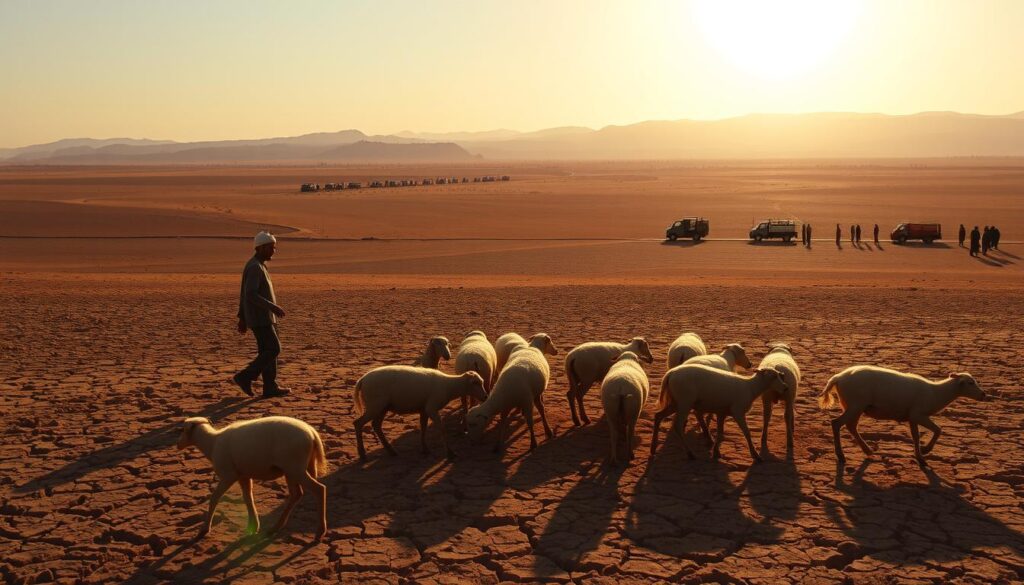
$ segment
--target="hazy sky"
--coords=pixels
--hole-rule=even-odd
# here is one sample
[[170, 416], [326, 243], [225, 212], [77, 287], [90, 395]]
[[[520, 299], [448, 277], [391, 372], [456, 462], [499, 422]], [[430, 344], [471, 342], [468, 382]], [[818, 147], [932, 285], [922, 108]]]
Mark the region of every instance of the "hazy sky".
[[499, 128], [527, 130], [566, 125], [604, 126], [652, 119], [719, 118], [755, 112], [845, 111], [903, 113], [935, 109], [999, 115], [1024, 109], [1024, 0], [792, 0], [600, 1], [594, 0], [518, 1], [241, 1], [0, 0], [0, 146], [17, 146], [69, 137], [142, 137], [182, 140], [267, 137], [354, 128], [369, 132], [481, 130]]

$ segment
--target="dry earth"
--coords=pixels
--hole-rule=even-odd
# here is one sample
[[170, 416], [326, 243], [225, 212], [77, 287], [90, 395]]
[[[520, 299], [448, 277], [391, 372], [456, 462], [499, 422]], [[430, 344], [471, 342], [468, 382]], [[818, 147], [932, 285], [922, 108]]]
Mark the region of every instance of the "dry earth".
[[[1024, 352], [1021, 246], [1009, 244], [989, 259], [973, 260], [956, 247], [836, 246], [754, 246], [732, 241], [681, 247], [634, 241], [317, 242], [285, 238], [271, 268], [284, 307], [282, 376], [296, 395], [271, 401], [248, 400], [225, 381], [252, 354], [252, 339], [232, 332], [238, 270], [246, 256], [246, 241], [227, 238], [53, 239], [53, 227], [22, 208], [21, 233], [1, 231], [0, 252], [0, 433], [0, 573], [7, 582], [433, 582], [564, 581], [585, 582], [1018, 582], [1024, 578], [1024, 465], [1020, 373]], [[351, 393], [355, 380], [371, 366], [411, 360], [431, 334], [457, 339], [476, 327], [489, 333], [547, 331], [563, 350], [583, 341], [647, 335], [657, 359], [647, 370], [655, 386], [640, 426], [638, 456], [630, 467], [607, 466], [608, 434], [595, 387], [586, 399], [594, 424], [574, 430], [569, 419], [560, 358], [545, 403], [557, 435], [529, 453], [523, 427], [502, 457], [458, 435], [458, 414], [446, 417], [457, 459], [445, 462], [433, 428], [430, 455], [419, 455], [416, 417], [390, 417], [384, 428], [401, 455], [388, 458], [368, 432], [369, 464], [358, 464], [353, 439]], [[769, 461], [753, 467], [737, 427], [728, 423], [722, 461], [687, 461], [675, 436], [648, 456], [651, 418], [669, 341], [688, 328], [699, 331], [712, 347], [742, 340], [757, 362], [771, 340], [789, 341], [806, 375], [798, 403], [796, 461], [786, 463], [781, 409], [772, 420]], [[328, 534], [322, 544], [311, 544], [316, 506], [303, 499], [286, 531], [273, 540], [244, 538], [245, 509], [237, 489], [224, 498], [210, 536], [194, 542], [212, 483], [212, 469], [196, 450], [176, 451], [176, 426], [184, 416], [208, 415], [217, 425], [271, 413], [298, 416], [317, 427], [328, 445]], [[936, 419], [944, 431], [926, 473], [914, 463], [907, 427], [866, 419], [860, 430], [880, 451], [867, 461], [844, 433], [849, 464], [837, 470], [826, 414], [813, 401], [831, 373], [867, 361], [938, 377], [957, 369], [973, 372], [993, 400], [955, 403]], [[133, 170], [132, 198], [148, 198], [150, 212], [216, 219], [231, 237], [236, 210], [187, 213], [156, 173]], [[1020, 181], [1006, 180], [1001, 195], [978, 206], [1006, 225], [1004, 234], [1020, 233]], [[0, 180], [6, 201], [58, 201], [62, 198], [29, 173]], [[187, 188], [243, 199], [244, 189], [222, 176], [242, 176], [243, 170], [215, 170]], [[60, 170], [75, 199], [110, 193], [105, 178]], [[283, 482], [259, 483], [255, 500], [269, 525], [285, 498]], [[246, 219], [316, 231], [284, 210]], [[908, 215], [919, 200], [876, 201], [880, 214]], [[457, 199], [437, 191], [438, 214], [457, 214]], [[587, 194], [583, 188], [551, 209], [563, 216]], [[421, 237], [443, 237], [444, 227], [427, 222]], [[977, 181], [992, 169], [949, 170]], [[756, 439], [762, 429], [759, 404], [749, 418]], [[612, 221], [616, 238], [644, 237]], [[508, 233], [525, 228], [505, 217]], [[161, 235], [162, 218], [147, 235]], [[685, 440], [703, 448], [692, 430]]]

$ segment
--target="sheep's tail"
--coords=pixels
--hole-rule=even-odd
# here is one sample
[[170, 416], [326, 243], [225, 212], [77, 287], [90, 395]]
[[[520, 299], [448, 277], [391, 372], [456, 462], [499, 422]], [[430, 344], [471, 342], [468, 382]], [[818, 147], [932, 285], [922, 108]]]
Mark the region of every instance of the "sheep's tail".
[[575, 360], [573, 355], [569, 355], [566, 359], [566, 373], [569, 384], [569, 388], [571, 391], [575, 391], [579, 384], [578, 377], [575, 372], [574, 365]]
[[842, 374], [838, 374], [830, 378], [828, 382], [818, 398], [819, 407], [826, 410], [831, 408], [836, 405], [838, 396], [837, 384], [838, 380], [837, 379]]
[[327, 462], [325, 448], [319, 435], [314, 429], [313, 434], [315, 448], [311, 458], [312, 460], [313, 473], [312, 474], [315, 479], [319, 477], [327, 470]]
[[361, 377], [356, 383], [353, 396], [356, 414], [363, 414], [365, 411], [365, 405], [362, 388], [363, 379]]
[[669, 377], [672, 372], [671, 368], [664, 375], [662, 379], [658, 403], [659, 410], [660, 410], [667, 406], [670, 400], [670, 392], [668, 388]]

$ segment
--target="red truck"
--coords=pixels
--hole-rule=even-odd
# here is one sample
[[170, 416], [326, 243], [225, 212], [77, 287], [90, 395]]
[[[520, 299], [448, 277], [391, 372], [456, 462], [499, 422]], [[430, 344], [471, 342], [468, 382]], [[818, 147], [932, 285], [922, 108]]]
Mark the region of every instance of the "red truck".
[[891, 242], [899, 244], [903, 244], [910, 240], [920, 240], [926, 244], [930, 244], [937, 240], [941, 240], [941, 225], [937, 223], [901, 223], [894, 228], [890, 234]]

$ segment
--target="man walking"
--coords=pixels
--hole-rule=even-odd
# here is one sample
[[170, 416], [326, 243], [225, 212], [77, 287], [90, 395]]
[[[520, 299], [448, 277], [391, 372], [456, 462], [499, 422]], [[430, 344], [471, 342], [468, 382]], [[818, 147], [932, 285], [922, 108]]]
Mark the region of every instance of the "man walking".
[[974, 226], [974, 227], [970, 234], [970, 256], [976, 257], [979, 251], [980, 245], [981, 235], [979, 231], [978, 226]]
[[964, 243], [966, 238], [966, 230], [964, 225], [960, 224], [958, 233], [959, 247], [964, 247]]
[[277, 359], [281, 349], [276, 327], [277, 319], [285, 316], [285, 311], [277, 305], [272, 283], [265, 263], [271, 259], [276, 251], [276, 238], [266, 231], [262, 231], [254, 237], [255, 255], [248, 261], [243, 270], [238, 313], [238, 330], [241, 335], [251, 328], [256, 339], [258, 354], [246, 368], [234, 375], [232, 380], [246, 395], [253, 396], [252, 383], [257, 377], [263, 377], [263, 398], [270, 398], [289, 394], [290, 390], [279, 386], [276, 381]]
[[836, 245], [837, 247], [841, 247], [841, 229], [840, 224], [837, 223], [836, 227], [835, 238]]
[[879, 226], [876, 222], [876, 224], [874, 224], [873, 233], [874, 244], [877, 246], [881, 245], [880, 244], [879, 239]]

